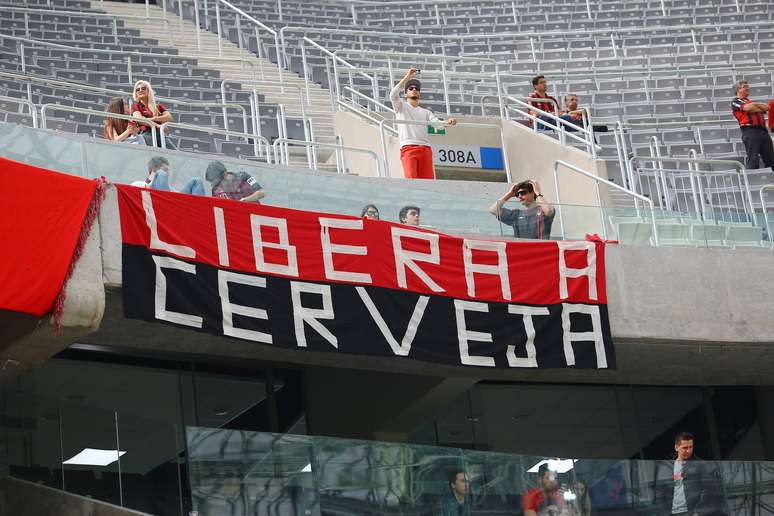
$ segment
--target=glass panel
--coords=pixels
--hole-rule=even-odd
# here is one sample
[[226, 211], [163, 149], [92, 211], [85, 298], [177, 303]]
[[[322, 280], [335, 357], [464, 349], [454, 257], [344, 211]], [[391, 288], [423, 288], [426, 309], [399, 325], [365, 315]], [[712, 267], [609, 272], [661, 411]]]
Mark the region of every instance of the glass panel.
[[[589, 509], [595, 514], [671, 514], [674, 461], [558, 459], [553, 457], [507, 454], [436, 447], [318, 437], [307, 437], [189, 427], [187, 429], [195, 506], [201, 516], [228, 514], [236, 516], [268, 513], [269, 506], [279, 514], [437, 515], [454, 514], [519, 515], [523, 509], [533, 509], [538, 514], [588, 514]], [[691, 461], [695, 479], [691, 489], [702, 489], [702, 510], [715, 514], [753, 515], [768, 503], [768, 483], [774, 480], [774, 462]]]
[[[61, 427], [61, 436], [65, 491], [70, 492], [120, 505], [122, 500], [120, 489], [120, 461], [125, 460], [120, 456], [115, 412], [78, 404], [77, 398], [72, 401], [60, 401]], [[127, 451], [126, 447], [121, 445], [120, 451]], [[135, 447], [131, 452], [138, 453]]]
[[16, 124], [0, 122], [0, 156], [9, 159], [36, 166], [55, 170], [74, 175], [84, 175], [82, 167], [83, 160], [81, 152], [82, 146], [81, 140], [67, 137], [54, 131], [38, 130]]

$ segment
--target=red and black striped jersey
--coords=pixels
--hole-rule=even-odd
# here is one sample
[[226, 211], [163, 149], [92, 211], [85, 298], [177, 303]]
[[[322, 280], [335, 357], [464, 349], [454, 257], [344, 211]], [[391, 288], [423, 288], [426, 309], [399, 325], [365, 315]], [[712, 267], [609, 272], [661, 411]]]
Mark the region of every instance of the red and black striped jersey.
[[741, 108], [745, 105], [753, 102], [748, 98], [744, 98], [736, 97], [731, 101], [732, 113], [737, 120], [741, 127], [757, 127], [766, 128], [766, 124], [764, 118], [763, 113], [757, 112], [746, 112]]

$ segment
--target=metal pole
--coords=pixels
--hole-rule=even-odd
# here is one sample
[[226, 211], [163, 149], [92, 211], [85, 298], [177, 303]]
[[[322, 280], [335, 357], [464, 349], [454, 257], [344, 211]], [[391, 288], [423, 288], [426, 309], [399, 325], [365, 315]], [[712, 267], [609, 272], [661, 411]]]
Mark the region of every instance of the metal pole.
[[123, 500], [122, 475], [121, 466], [120, 441], [119, 430], [118, 417], [118, 413], [114, 412], [115, 423], [116, 443], [116, 450], [118, 469], [119, 496], [120, 506], [124, 507]]
[[275, 31], [274, 37], [275, 41], [275, 53], [277, 61], [278, 69], [278, 77], [280, 85], [280, 89], [281, 93], [284, 93], [283, 68], [282, 57], [281, 59], [278, 34]]
[[184, 28], [183, 21], [184, 23], [183, 17], [183, 13], [182, 0], [178, 0], [178, 4], [179, 26], [181, 38], [183, 36]]
[[665, 2], [666, 1], [662, 0], [660, 2], [661, 6], [662, 14], [665, 18], [667, 16], [665, 4]]
[[618, 56], [617, 50], [617, 46], [615, 40], [614, 34], [611, 33], [610, 37], [611, 41], [611, 45], [614, 55], [615, 58], [619, 57]]
[[30, 35], [29, 22], [29, 16], [27, 12], [24, 12], [24, 22], [26, 38], [31, 39]]
[[516, 8], [515, 1], [513, 1], [511, 2], [512, 14], [514, 23], [518, 23], [518, 19], [517, 12]]
[[[238, 13], [236, 16], [237, 35], [238, 41], [238, 47], [240, 51], [240, 58], [242, 54], [242, 40], [241, 21], [241, 17]], [[240, 69], [244, 69], [244, 60], [240, 59]]]
[[565, 227], [564, 222], [560, 196], [560, 189], [558, 175], [558, 161], [554, 167], [554, 178], [556, 198], [556, 208], [559, 213], [560, 224], [562, 240], [566, 239]]
[[698, 45], [697, 40], [696, 33], [694, 29], [691, 29], [691, 34], [692, 42], [694, 49], [694, 53], [698, 53]]
[[117, 25], [117, 20], [115, 17], [113, 20], [112, 26], [114, 41], [115, 45], [119, 43]]
[[201, 31], [200, 17], [199, 13], [198, 0], [194, 0], [194, 9], [195, 17], [196, 31], [197, 49], [202, 52]]
[[384, 132], [384, 125], [387, 120], [383, 119], [379, 121], [380, 142], [382, 151], [386, 177], [390, 177], [390, 173], [388, 157], [388, 152], [386, 142], [386, 138]]
[[131, 56], [127, 55], [127, 64], [128, 80], [130, 85], [134, 84], [133, 83], [133, 78], [132, 67]]
[[507, 182], [512, 183], [512, 176], [508, 154], [506, 144], [505, 136], [503, 128], [501, 124], [500, 131], [500, 137], [502, 150]]
[[282, 2], [281, 0], [277, 0], [278, 15], [279, 21], [283, 21], [283, 15]]
[[448, 118], [450, 115], [450, 103], [449, 99], [447, 78], [446, 69], [445, 59], [441, 59], [441, 65], [442, 79], [444, 91], [444, 99], [446, 110], [446, 114]]
[[215, 0], [216, 20], [216, 31], [218, 38], [217, 37], [218, 43], [218, 54], [221, 58], [223, 56], [222, 41], [221, 27], [220, 10], [219, 5], [221, 0]]
[[536, 56], [536, 52], [535, 47], [534, 40], [531, 36], [530, 39], [530, 45], [532, 57], [532, 61], [535, 62], [537, 62]]
[[357, 25], [357, 16], [356, 12], [355, 5], [353, 2], [351, 5], [350, 3], [350, 8], [352, 19], [352, 23], [353, 25]]
[[591, 11], [590, 0], [586, 0], [586, 7], [588, 19], [590, 20], [594, 19], [592, 17]]
[[146, 20], [149, 20], [150, 18], [149, 0], [145, 0], [145, 8]]
[[[306, 95], [306, 102], [311, 105], [309, 82], [307, 72], [307, 63], [304, 40], [300, 39], [299, 45], [301, 49], [302, 65], [302, 70]], [[303, 100], [300, 101], [303, 103]]]
[[[499, 69], [496, 62], [495, 64], [495, 74], [496, 84], [498, 96], [498, 102], [500, 113], [500, 119], [506, 119], [507, 115], [504, 102], [503, 101], [502, 84], [501, 77], [499, 73]], [[485, 116], [483, 104], [482, 105], [482, 111], [481, 115]]]
[[600, 214], [602, 226], [603, 236], [604, 240], [608, 239], [606, 219], [605, 216], [605, 209], [602, 205], [601, 195], [599, 183], [596, 181], [596, 195], [598, 203], [600, 210]]
[[440, 26], [441, 24], [440, 14], [439, 11], [438, 4], [435, 4], [435, 16], [437, 25]]

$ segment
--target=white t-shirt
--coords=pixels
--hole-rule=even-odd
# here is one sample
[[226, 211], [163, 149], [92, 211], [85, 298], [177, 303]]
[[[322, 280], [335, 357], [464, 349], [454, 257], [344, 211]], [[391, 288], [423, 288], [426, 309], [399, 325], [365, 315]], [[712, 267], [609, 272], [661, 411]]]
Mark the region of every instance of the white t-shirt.
[[[427, 122], [442, 122], [429, 110], [418, 106], [414, 107], [400, 98], [401, 86], [398, 84], [391, 90], [389, 98], [395, 111], [395, 116], [396, 120], [407, 120]], [[427, 138], [427, 126], [416, 124], [396, 124], [399, 135], [400, 146], [415, 145], [420, 145], [429, 146], [429, 141]]]
[[674, 490], [672, 508], [672, 514], [677, 514], [687, 512], [688, 510], [683, 477], [684, 462], [679, 460], [675, 460], [673, 470]]

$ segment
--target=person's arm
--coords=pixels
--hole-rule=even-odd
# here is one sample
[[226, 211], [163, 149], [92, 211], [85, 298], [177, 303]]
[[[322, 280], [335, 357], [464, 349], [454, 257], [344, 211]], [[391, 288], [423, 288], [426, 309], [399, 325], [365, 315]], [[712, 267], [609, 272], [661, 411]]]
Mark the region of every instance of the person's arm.
[[524, 509], [524, 516], [537, 516], [537, 515], [536, 511], [530, 509], [526, 509], [525, 511]]
[[740, 109], [745, 112], [751, 112], [755, 113], [762, 112], [768, 112], [768, 105], [761, 103], [750, 102], [745, 104]]
[[453, 126], [457, 124], [457, 119], [453, 117], [450, 117], [444, 120], [439, 119], [435, 114], [431, 112], [429, 121], [432, 122], [442, 123], [446, 126]]
[[389, 98], [396, 113], [400, 112], [402, 109], [402, 102], [400, 98], [400, 94], [403, 89], [406, 82], [411, 79], [416, 77], [418, 70], [415, 68], [410, 68], [406, 73], [402, 79], [396, 84], [390, 92]]
[[547, 202], [540, 192], [540, 188], [539, 184], [536, 180], [532, 180], [531, 183], [533, 187], [536, 197], [535, 198], [535, 203], [541, 206], [542, 210], [545, 215], [550, 217], [554, 215], [555, 209], [552, 205]]
[[502, 207], [507, 201], [516, 196], [516, 185], [513, 185], [504, 195], [493, 203], [489, 208], [489, 212], [495, 216], [499, 220], [501, 220]]
[[153, 121], [159, 125], [170, 122], [174, 122], [172, 114], [168, 111], [164, 111], [164, 112], [152, 118]]
[[243, 202], [255, 202], [259, 201], [265, 197], [266, 195], [263, 189], [262, 188], [258, 190], [247, 196], [240, 199]]

